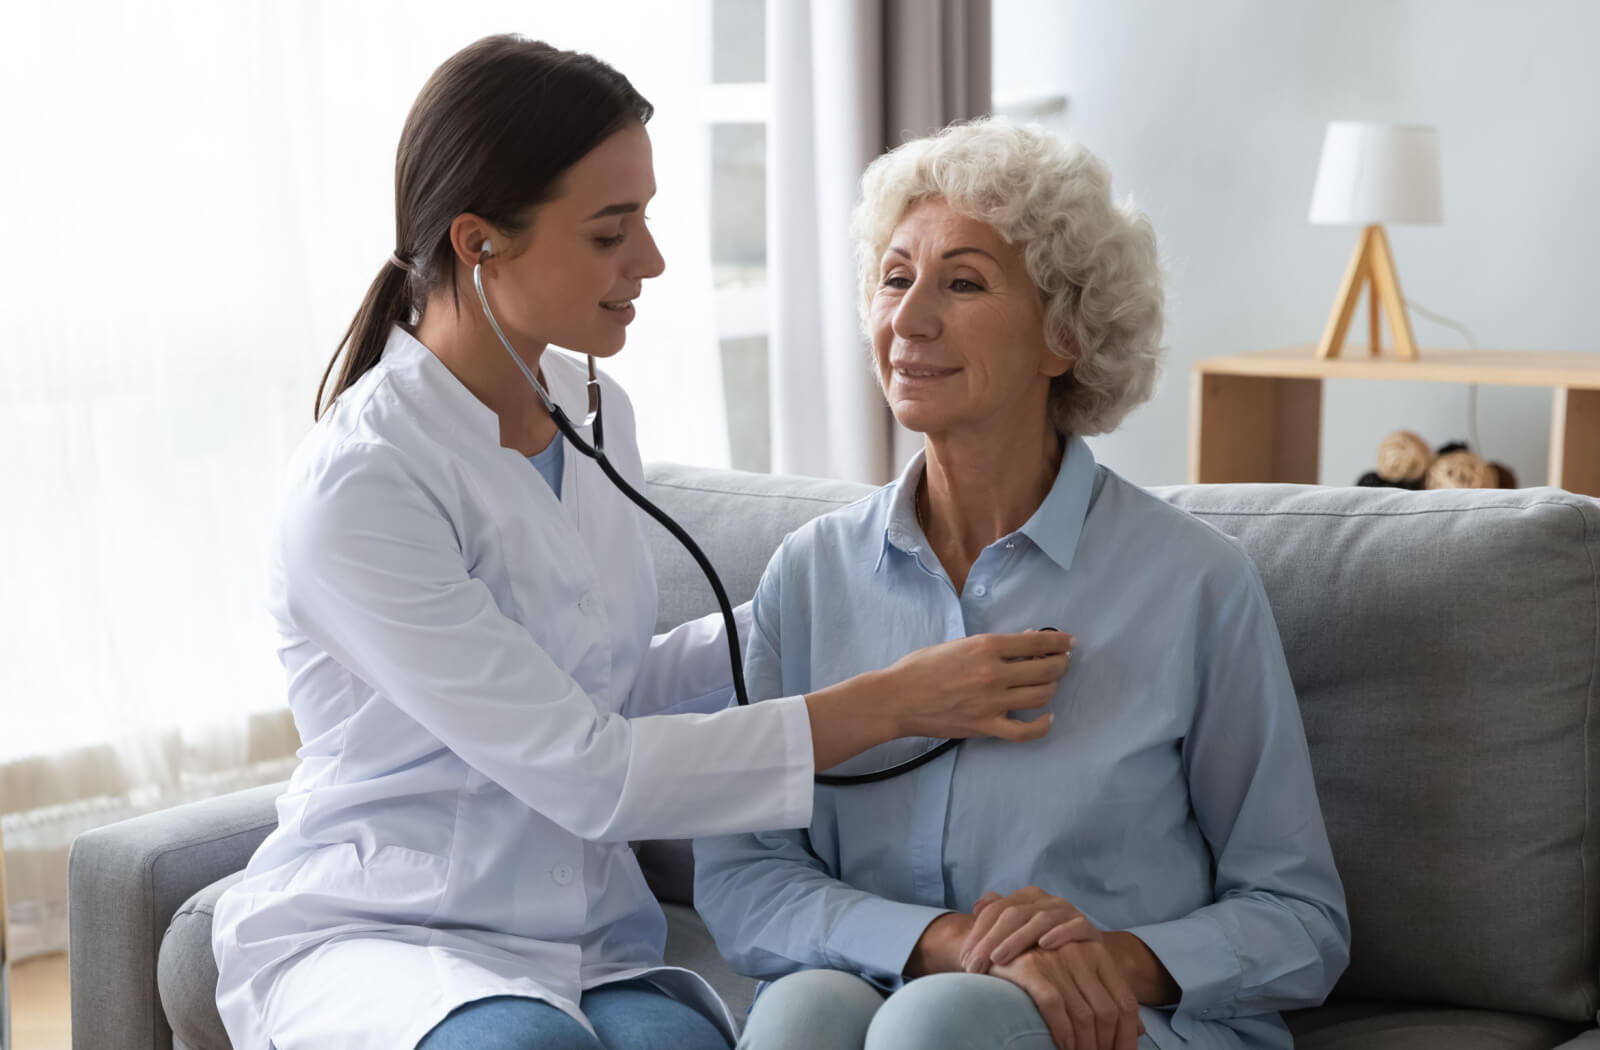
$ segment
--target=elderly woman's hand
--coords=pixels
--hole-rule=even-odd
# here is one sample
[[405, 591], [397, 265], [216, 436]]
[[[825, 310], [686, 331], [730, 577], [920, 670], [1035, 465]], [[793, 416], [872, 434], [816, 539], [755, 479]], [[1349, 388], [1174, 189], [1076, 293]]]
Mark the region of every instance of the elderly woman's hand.
[[1080, 940], [1054, 950], [1035, 948], [1025, 952], [1011, 962], [993, 967], [992, 975], [1013, 982], [1030, 996], [1060, 1050], [1135, 1050], [1144, 1029], [1138, 1013], [1138, 1001], [1119, 965], [1096, 930], [1094, 939]]
[[975, 921], [962, 946], [960, 965], [969, 973], [987, 973], [991, 966], [1008, 963], [1035, 946], [1053, 950], [1074, 941], [1099, 939], [1099, 931], [1069, 902], [1032, 885], [1004, 896], [990, 891], [974, 904]]

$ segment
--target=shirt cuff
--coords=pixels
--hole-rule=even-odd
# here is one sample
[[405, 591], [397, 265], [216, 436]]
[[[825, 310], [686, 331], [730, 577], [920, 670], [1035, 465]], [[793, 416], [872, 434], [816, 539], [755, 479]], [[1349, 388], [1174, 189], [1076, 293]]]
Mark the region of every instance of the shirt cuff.
[[877, 897], [866, 897], [850, 907], [839, 917], [824, 946], [824, 955], [832, 968], [859, 973], [876, 982], [892, 988], [899, 985], [912, 952], [923, 933], [935, 918], [948, 913], [948, 909], [903, 903]]
[[804, 695], [799, 695], [763, 702], [754, 706], [760, 708], [774, 706], [779, 709], [785, 745], [784, 788], [787, 801], [784, 822], [775, 826], [779, 828], [806, 828], [812, 821], [815, 793], [815, 760], [809, 711]]
[[1172, 1028], [1181, 1037], [1188, 1038], [1195, 1019], [1210, 1020], [1232, 1015], [1226, 1007], [1235, 999], [1242, 977], [1242, 969], [1236, 952], [1219, 924], [1209, 915], [1197, 913], [1176, 920], [1132, 928], [1126, 931], [1140, 939], [1163, 964], [1182, 992], [1172, 1019]]

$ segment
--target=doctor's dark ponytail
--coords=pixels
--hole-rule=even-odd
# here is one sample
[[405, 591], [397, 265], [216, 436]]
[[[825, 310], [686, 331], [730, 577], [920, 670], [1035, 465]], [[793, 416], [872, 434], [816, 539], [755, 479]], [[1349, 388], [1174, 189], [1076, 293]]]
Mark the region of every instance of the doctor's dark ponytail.
[[456, 216], [470, 211], [513, 237], [528, 227], [533, 207], [555, 197], [563, 173], [618, 129], [649, 120], [654, 109], [619, 72], [595, 58], [510, 34], [482, 38], [451, 57], [429, 78], [408, 115], [397, 150], [395, 182], [396, 234], [392, 258], [384, 262], [318, 385], [314, 414], [317, 418], [380, 359], [393, 325], [414, 326], [433, 292], [448, 283], [457, 309], [461, 298], [448, 231]]

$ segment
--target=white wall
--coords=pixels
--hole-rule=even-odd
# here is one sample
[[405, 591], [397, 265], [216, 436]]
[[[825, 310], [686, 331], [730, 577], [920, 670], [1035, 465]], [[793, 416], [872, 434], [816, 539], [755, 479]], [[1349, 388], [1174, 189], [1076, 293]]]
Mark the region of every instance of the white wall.
[[[1143, 485], [1185, 480], [1190, 362], [1199, 357], [1317, 341], [1358, 230], [1310, 225], [1305, 220], [1324, 127], [1332, 118], [1432, 123], [1440, 128], [1444, 223], [1389, 229], [1403, 288], [1416, 303], [1466, 324], [1482, 348], [1600, 351], [1600, 221], [1594, 206], [1600, 175], [1600, 4], [1588, 0], [1083, 0], [994, 0], [996, 99], [1065, 92], [1069, 107], [1048, 125], [1086, 144], [1109, 163], [1120, 196], [1131, 193], [1155, 223], [1169, 270], [1168, 361], [1157, 395], [1114, 434], [1092, 442], [1101, 460]], [[1371, 466], [1377, 442], [1392, 428], [1415, 429], [1434, 444], [1466, 436], [1467, 387], [1341, 381], [1324, 384], [1322, 481], [1346, 485]], [[1480, 451], [1511, 466], [1523, 485], [1545, 483], [1550, 397], [1545, 389], [1484, 387], [1477, 398]], [[1413, 315], [1419, 346], [1462, 347], [1460, 335]], [[1365, 343], [1364, 308], [1355, 339]]]

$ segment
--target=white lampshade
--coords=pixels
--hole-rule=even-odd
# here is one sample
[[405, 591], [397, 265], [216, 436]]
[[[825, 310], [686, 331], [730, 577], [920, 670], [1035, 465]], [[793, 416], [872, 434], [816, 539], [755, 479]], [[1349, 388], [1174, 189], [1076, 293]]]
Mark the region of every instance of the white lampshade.
[[1440, 223], [1442, 213], [1436, 128], [1339, 121], [1327, 125], [1309, 216], [1310, 223], [1333, 224]]

